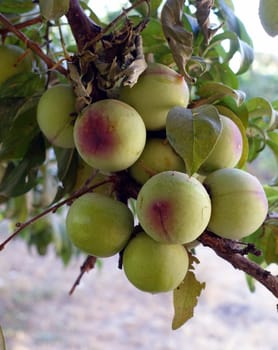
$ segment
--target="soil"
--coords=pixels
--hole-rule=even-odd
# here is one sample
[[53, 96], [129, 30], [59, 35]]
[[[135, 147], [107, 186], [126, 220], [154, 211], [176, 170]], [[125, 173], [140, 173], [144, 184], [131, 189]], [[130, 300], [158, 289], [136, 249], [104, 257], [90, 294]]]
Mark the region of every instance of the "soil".
[[[278, 315], [276, 308], [277, 299], [267, 290], [257, 283], [255, 293], [249, 292], [243, 272], [235, 270], [227, 263], [216, 256], [210, 249], [199, 246], [197, 252], [200, 262], [197, 268], [198, 279], [206, 282], [206, 288], [203, 292], [195, 309], [195, 316], [177, 331], [170, 330], [173, 314], [172, 297], [171, 293], [153, 295], [141, 292], [129, 284], [122, 271], [117, 268], [117, 258], [104, 259], [101, 268], [96, 268], [86, 274], [72, 296], [67, 295], [79, 272], [79, 268], [85, 258], [74, 259], [66, 269], [51, 250], [46, 257], [40, 257], [34, 251], [29, 252], [22, 241], [14, 240], [0, 254], [0, 323], [5, 334], [7, 350], [118, 350], [175, 350], [179, 349], [202, 350], [232, 350], [236, 349], [253, 350], [278, 350], [278, 337], [277, 333]], [[272, 270], [278, 274], [276, 265]]]

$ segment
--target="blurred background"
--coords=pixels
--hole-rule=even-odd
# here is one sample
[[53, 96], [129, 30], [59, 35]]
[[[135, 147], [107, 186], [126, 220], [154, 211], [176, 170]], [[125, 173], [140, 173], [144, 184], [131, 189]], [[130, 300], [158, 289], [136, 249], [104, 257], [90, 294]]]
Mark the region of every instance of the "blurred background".
[[[68, 293], [79, 273], [80, 266], [84, 260], [83, 256], [75, 257], [66, 268], [55, 256], [55, 252], [50, 249], [45, 257], [39, 256], [35, 250], [28, 249], [22, 240], [13, 240], [0, 255], [0, 324], [4, 332], [8, 350], [106, 350], [115, 349], [128, 350], [132, 349], [153, 350], [187, 349], [226, 350], [242, 349], [247, 350], [277, 350], [277, 327], [278, 317], [276, 308], [277, 300], [262, 285], [256, 284], [256, 293], [250, 293], [243, 273], [234, 269], [210, 250], [201, 246], [196, 247], [197, 255], [200, 261], [196, 271], [198, 279], [206, 282], [206, 288], [202, 293], [193, 318], [177, 331], [171, 331], [171, 324], [173, 315], [172, 294], [149, 295], [136, 290], [127, 281], [121, 270], [117, 268], [117, 258], [104, 259], [100, 266], [86, 274], [72, 296]], [[252, 70], [241, 77], [242, 89], [247, 92], [247, 97], [262, 96], [272, 101], [278, 99], [278, 39], [269, 37], [263, 30], [258, 18], [258, 0], [253, 0], [251, 7], [249, 1], [234, 0], [236, 14], [243, 21], [254, 42], [255, 58]], [[277, 167], [267, 150], [250, 167], [250, 171], [255, 173], [263, 183], [276, 176]], [[98, 15], [119, 10], [120, 1], [107, 0], [99, 2], [92, 1], [93, 7]], [[8, 233], [6, 224], [1, 223], [1, 233]], [[272, 272], [278, 274], [278, 266], [269, 266]]]

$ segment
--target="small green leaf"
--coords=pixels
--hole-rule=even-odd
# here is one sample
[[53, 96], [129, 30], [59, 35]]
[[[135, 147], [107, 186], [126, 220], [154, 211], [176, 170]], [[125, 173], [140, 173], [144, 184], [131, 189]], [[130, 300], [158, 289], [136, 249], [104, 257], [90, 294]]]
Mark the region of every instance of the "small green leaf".
[[256, 97], [251, 99], [246, 102], [246, 106], [248, 110], [249, 115], [249, 119], [252, 123], [252, 125], [255, 121], [256, 126], [258, 126], [263, 129], [268, 130], [275, 126], [276, 118], [276, 113], [271, 104], [267, 99], [260, 97]]
[[277, 4], [278, 6], [277, 0], [260, 0], [259, 9], [259, 15], [261, 23], [264, 29], [269, 35], [275, 37], [278, 33], [278, 17]]
[[4, 336], [1, 325], [0, 327], [0, 349], [2, 350], [6, 350], [6, 348]]
[[202, 85], [201, 86], [198, 90], [198, 94], [203, 98], [205, 97], [210, 98], [211, 103], [222, 99], [227, 96], [231, 96], [238, 106], [244, 102], [245, 98], [245, 94], [243, 91], [239, 90], [235, 90], [228, 86], [219, 82], [208, 81]]
[[205, 282], [201, 283], [197, 280], [193, 271], [189, 270], [186, 275], [184, 280], [179, 287], [174, 290], [173, 295], [174, 311], [174, 315], [172, 323], [172, 329], [175, 330], [181, 327], [188, 320], [193, 317], [193, 312], [194, 308], [197, 304], [198, 298], [205, 287]]
[[204, 105], [194, 109], [188, 109], [181, 107], [175, 107], [169, 111], [166, 123], [166, 131], [168, 140], [177, 153], [185, 160], [187, 174], [191, 175], [198, 171], [199, 168], [209, 155], [216, 143], [222, 129], [222, 126], [218, 111], [213, 105]]
[[40, 9], [42, 17], [43, 17], [47, 20], [56, 20], [66, 14], [69, 8], [69, 6], [70, 0], [40, 0], [39, 5], [40, 3]]

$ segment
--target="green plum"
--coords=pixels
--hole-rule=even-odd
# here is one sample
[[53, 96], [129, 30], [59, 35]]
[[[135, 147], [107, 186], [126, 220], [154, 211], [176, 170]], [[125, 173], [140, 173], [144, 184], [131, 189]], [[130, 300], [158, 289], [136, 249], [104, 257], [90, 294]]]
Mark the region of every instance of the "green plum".
[[66, 228], [72, 243], [82, 251], [88, 254], [99, 257], [108, 257], [114, 255], [123, 249], [130, 237], [133, 230], [134, 220], [133, 215], [129, 208], [124, 204], [102, 194], [96, 193], [87, 193], [74, 201], [69, 210], [66, 219]]
[[185, 172], [185, 166], [184, 162], [180, 156], [174, 151], [170, 144], [166, 140], [157, 138], [151, 138], [146, 140], [147, 141], [144, 149], [138, 160], [130, 167], [130, 174], [138, 183], [143, 184], [152, 176], [163, 171], [171, 170]]
[[237, 125], [229, 118], [220, 114], [220, 118], [222, 123], [222, 130], [218, 139], [212, 151], [208, 157], [205, 161], [201, 166], [198, 172], [202, 174], [207, 174], [219, 169], [224, 168], [231, 168], [235, 167], [240, 159], [242, 154], [243, 144], [242, 136], [240, 131]]
[[141, 117], [135, 109], [124, 102], [113, 99], [105, 99], [96, 102], [85, 108], [82, 113], [77, 119], [74, 128], [74, 138], [76, 147], [79, 154], [84, 161], [94, 168], [99, 169], [105, 172], [114, 172], [123, 170], [128, 168], [138, 159], [144, 148], [146, 140], [146, 129], [143, 121]]
[[209, 230], [220, 236], [231, 239], [240, 239], [251, 234], [259, 228], [265, 220], [268, 210], [268, 202], [263, 187], [256, 177], [242, 170], [234, 168], [224, 168], [216, 171], [208, 175], [204, 181], [204, 185], [207, 189], [210, 195], [212, 204], [212, 213], [210, 221], [208, 225]]
[[13, 45], [0, 45], [0, 85], [9, 78], [17, 74], [27, 72], [31, 72], [32, 68], [32, 60], [29, 54], [24, 55], [24, 50], [20, 47]]
[[200, 236], [207, 226], [211, 215], [211, 204], [209, 196], [205, 188], [198, 180], [193, 177], [189, 177], [187, 174], [175, 171], [165, 171], [151, 177], [142, 187], [137, 198], [136, 209], [139, 221], [145, 232], [158, 242], [166, 243], [183, 244], [193, 241]]
[[72, 87], [66, 84], [59, 84], [49, 88], [49, 89], [44, 92], [39, 101], [37, 109], [37, 121], [42, 132], [52, 145], [64, 148], [74, 148], [73, 130], [74, 118], [76, 114], [76, 110], [75, 106], [76, 100]]
[[148, 67], [141, 75], [136, 83], [132, 88], [128, 87], [124, 87], [120, 89], [120, 99], [134, 107], [139, 113], [143, 119], [147, 130], [157, 130], [165, 128], [168, 111], [173, 107], [178, 106], [186, 107], [189, 102], [189, 89], [187, 84], [182, 76], [172, 69], [164, 65], [157, 63], [151, 63]]
[[132, 239], [129, 242], [124, 251], [123, 258], [123, 265], [124, 271], [128, 279], [134, 286], [143, 291], [152, 293], [167, 292], [177, 288], [183, 280], [188, 270], [189, 262], [188, 254], [186, 250], [182, 245], [176, 244], [165, 244], [155, 241], [145, 233], [141, 232]]

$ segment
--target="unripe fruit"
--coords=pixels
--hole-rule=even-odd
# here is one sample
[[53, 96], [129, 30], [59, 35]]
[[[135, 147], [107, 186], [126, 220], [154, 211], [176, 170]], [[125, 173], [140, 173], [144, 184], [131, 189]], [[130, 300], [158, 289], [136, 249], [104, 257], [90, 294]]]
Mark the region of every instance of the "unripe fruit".
[[20, 47], [13, 45], [2, 45], [0, 48], [0, 85], [9, 78], [17, 74], [25, 72], [30, 72], [32, 69], [32, 61], [28, 53], [24, 58], [24, 50]]
[[[94, 173], [96, 170], [83, 161], [84, 160], [79, 159], [77, 171], [76, 181], [74, 186], [73, 191], [76, 191], [82, 188], [88, 180], [88, 179], [92, 178], [88, 185], [91, 186], [96, 185], [101, 182], [108, 180], [109, 178], [108, 176], [98, 172], [94, 175]], [[113, 192], [113, 186], [112, 182], [109, 182], [105, 184], [95, 188], [94, 191], [96, 193], [100, 193], [108, 196], [112, 196]]]
[[111, 256], [119, 252], [126, 244], [130, 236], [133, 229], [133, 215], [127, 206], [120, 202], [101, 194], [95, 193], [87, 193], [74, 201], [68, 212], [66, 220], [66, 228], [72, 243], [80, 249], [88, 254], [99, 257], [106, 257]]
[[81, 158], [91, 166], [95, 168], [108, 172], [120, 171], [129, 167], [137, 160], [144, 148], [146, 139], [146, 131], [143, 120], [135, 109], [121, 101], [110, 99], [106, 99], [94, 103], [86, 108], [76, 121], [74, 128], [74, 136], [75, 144]]
[[202, 174], [207, 174], [219, 169], [224, 168], [230, 168], [235, 167], [240, 159], [242, 154], [243, 144], [242, 136], [240, 131], [237, 125], [229, 118], [220, 114], [222, 125], [222, 130], [213, 150], [212, 151], [209, 156], [202, 165], [198, 171]]
[[59, 84], [48, 89], [40, 98], [37, 109], [37, 121], [42, 132], [53, 145], [64, 148], [74, 148], [73, 131], [74, 117], [76, 113], [75, 105], [76, 99], [72, 87], [65, 84]]
[[189, 261], [187, 251], [182, 245], [174, 244], [163, 244], [155, 241], [145, 233], [141, 232], [134, 238], [130, 241], [124, 251], [123, 258], [123, 265], [124, 271], [128, 279], [134, 286], [143, 291], [154, 293], [165, 292], [175, 289], [183, 280], [188, 270]]
[[210, 195], [212, 203], [212, 213], [208, 228], [210, 230], [216, 234], [223, 237], [233, 239], [240, 239], [251, 234], [261, 226], [268, 212], [268, 202], [263, 187], [257, 178], [250, 174], [240, 169], [226, 169], [217, 170], [206, 177], [204, 183]]
[[132, 88], [128, 87], [123, 87], [120, 92], [120, 99], [134, 107], [139, 113], [143, 119], [147, 130], [157, 130], [165, 128], [168, 111], [173, 107], [178, 106], [187, 107], [189, 100], [189, 90], [187, 84], [182, 76], [175, 71], [164, 65], [156, 63], [152, 63], [148, 67], [139, 78], [137, 83]]
[[167, 171], [158, 174], [149, 179], [142, 187], [138, 195], [136, 208], [140, 224], [149, 236], [150, 235], [156, 241], [165, 243], [184, 244], [195, 240], [206, 228], [210, 218], [211, 212], [211, 204], [209, 196], [203, 185], [196, 179], [184, 173], [172, 171]]
[[138, 160], [131, 166], [130, 171], [131, 176], [140, 184], [144, 184], [149, 178], [158, 173], [169, 170], [180, 171], [182, 172], [185, 171], [185, 166], [184, 162], [180, 156], [175, 152], [169, 143], [165, 140], [157, 138], [148, 139], [144, 149]]

